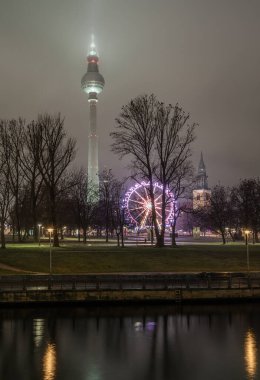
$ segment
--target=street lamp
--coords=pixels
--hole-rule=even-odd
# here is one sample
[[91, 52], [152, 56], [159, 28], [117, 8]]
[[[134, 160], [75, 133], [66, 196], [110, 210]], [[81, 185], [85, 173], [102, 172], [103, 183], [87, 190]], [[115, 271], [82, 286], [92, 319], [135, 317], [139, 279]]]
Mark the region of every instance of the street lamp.
[[248, 240], [248, 236], [250, 233], [250, 231], [249, 230], [245, 230], [246, 246], [247, 262], [247, 269], [249, 273], [249, 247]]
[[53, 231], [53, 228], [49, 228], [48, 230], [49, 234], [49, 244], [50, 248], [49, 253], [49, 271], [51, 275], [52, 272], [52, 252], [51, 239], [51, 235]]
[[38, 243], [40, 247], [40, 238], [41, 234], [40, 236], [41, 232], [41, 228], [42, 224], [38, 224], [38, 230], [39, 228], [38, 235]]

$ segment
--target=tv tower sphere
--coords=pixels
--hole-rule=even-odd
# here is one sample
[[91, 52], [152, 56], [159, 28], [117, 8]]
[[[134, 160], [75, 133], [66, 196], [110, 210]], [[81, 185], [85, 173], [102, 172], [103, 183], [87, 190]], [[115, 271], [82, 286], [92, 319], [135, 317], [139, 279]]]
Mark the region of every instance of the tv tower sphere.
[[98, 64], [99, 58], [97, 53], [95, 44], [92, 37], [92, 42], [90, 46], [90, 50], [87, 58], [88, 66], [86, 74], [82, 78], [81, 83], [81, 87], [84, 92], [88, 94], [89, 110], [89, 123], [88, 156], [88, 181], [98, 188], [99, 186], [99, 179], [98, 175], [99, 171], [98, 158], [98, 147], [97, 124], [97, 108], [98, 96], [103, 90], [105, 82], [103, 76], [99, 72]]

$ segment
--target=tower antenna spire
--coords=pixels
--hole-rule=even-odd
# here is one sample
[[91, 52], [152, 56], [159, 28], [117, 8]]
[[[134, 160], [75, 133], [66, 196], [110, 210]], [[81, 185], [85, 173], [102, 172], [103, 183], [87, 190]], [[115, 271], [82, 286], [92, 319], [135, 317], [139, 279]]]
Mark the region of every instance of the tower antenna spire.
[[94, 34], [92, 32], [91, 37], [91, 39], [89, 52], [89, 56], [98, 56], [96, 47]]

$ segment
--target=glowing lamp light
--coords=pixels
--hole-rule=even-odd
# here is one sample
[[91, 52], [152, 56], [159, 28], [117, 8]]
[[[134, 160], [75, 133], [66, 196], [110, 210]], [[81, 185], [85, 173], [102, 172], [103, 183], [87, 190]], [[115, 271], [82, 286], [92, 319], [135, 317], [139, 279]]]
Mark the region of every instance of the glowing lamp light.
[[54, 229], [53, 228], [49, 228], [46, 230], [50, 233], [52, 233]]
[[246, 230], [244, 231], [246, 235], [249, 235], [250, 233], [250, 231], [248, 230]]

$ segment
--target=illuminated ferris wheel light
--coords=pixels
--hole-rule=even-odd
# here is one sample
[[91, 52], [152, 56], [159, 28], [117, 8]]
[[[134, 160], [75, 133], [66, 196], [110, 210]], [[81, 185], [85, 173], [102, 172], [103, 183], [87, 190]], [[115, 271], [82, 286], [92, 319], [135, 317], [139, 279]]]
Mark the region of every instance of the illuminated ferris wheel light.
[[153, 209], [152, 208], [152, 203], [151, 202], [147, 202], [146, 204], [146, 208], [149, 210]]
[[[142, 228], [152, 225], [152, 204], [148, 189], [149, 189], [149, 183], [143, 182], [141, 184], [137, 184], [129, 189], [129, 190], [126, 194], [125, 203], [129, 218], [131, 222]], [[155, 214], [156, 212], [158, 226], [160, 227], [162, 220], [162, 215], [161, 211], [162, 205], [162, 186], [158, 183], [154, 183], [153, 187], [154, 189], [154, 194]], [[173, 205], [174, 201], [173, 194], [167, 190], [166, 195], [168, 199], [165, 211], [166, 211], [166, 223], [168, 223], [173, 214]]]

